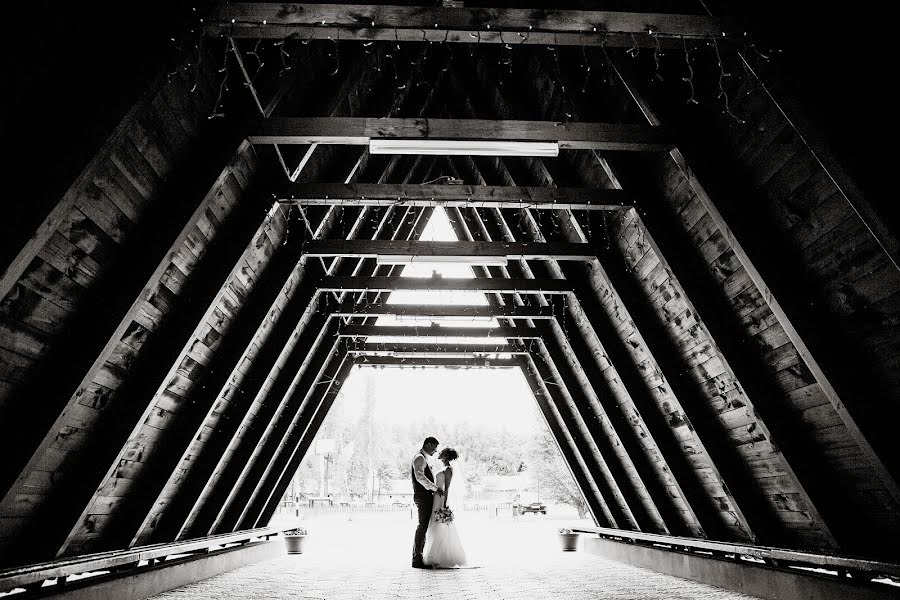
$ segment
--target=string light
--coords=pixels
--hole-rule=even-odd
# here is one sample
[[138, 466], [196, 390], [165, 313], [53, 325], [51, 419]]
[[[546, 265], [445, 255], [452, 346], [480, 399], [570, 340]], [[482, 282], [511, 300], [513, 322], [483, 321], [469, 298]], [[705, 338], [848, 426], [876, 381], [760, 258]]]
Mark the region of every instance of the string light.
[[591, 73], [591, 62], [588, 57], [588, 53], [584, 44], [581, 45], [582, 57], [582, 67], [585, 71], [585, 75], [582, 87], [581, 88], [581, 93], [584, 94], [586, 93]]
[[632, 32], [630, 36], [632, 40], [632, 45], [626, 52], [632, 59], [636, 58], [639, 54], [640, 50], [639, 45], [634, 33]]
[[258, 75], [265, 63], [261, 59], [257, 52], [258, 49], [262, 40], [258, 39], [252, 51], [248, 52], [248, 56], [252, 56], [256, 59], [257, 63], [257, 67], [253, 75], [250, 79], [249, 82], [245, 82], [245, 87], [252, 87]]
[[222, 80], [219, 87], [218, 94], [212, 113], [208, 118], [209, 119], [220, 117], [224, 117], [226, 115], [219, 109], [222, 107], [223, 99], [223, 94], [227, 89], [229, 46], [227, 40], [224, 46], [224, 54], [222, 66], [218, 72], [223, 74]]
[[283, 76], [287, 72], [292, 70], [293, 66], [292, 64], [289, 64], [288, 59], [291, 59], [291, 55], [286, 51], [285, 46], [285, 40], [280, 40], [274, 44], [279, 48], [279, 55], [282, 65], [282, 67], [278, 74], [279, 78]]
[[691, 63], [688, 49], [685, 38], [682, 36], [682, 42], [684, 50], [685, 62], [687, 67], [688, 73], [687, 77], [682, 77], [682, 80], [688, 84], [690, 91], [690, 97], [687, 101], [687, 103], [698, 105], [695, 95], [695, 89], [693, 83], [694, 72]]
[[660, 72], [660, 61], [661, 49], [659, 39], [657, 33], [650, 28], [649, 32], [654, 42], [654, 48], [653, 57], [655, 68], [655, 76], [658, 81], [662, 81], [664, 80]]
[[333, 49], [333, 53], [329, 53], [329, 57], [334, 61], [334, 68], [329, 74], [329, 76], [333, 77], [337, 75], [340, 69], [340, 47], [339, 40], [340, 30], [338, 30], [338, 40], [333, 39], [329, 35], [328, 40], [334, 43]]
[[731, 76], [729, 73], [726, 73], [724, 67], [716, 38], [712, 38], [713, 45], [715, 52], [720, 73], [718, 80], [719, 93], [717, 98], [723, 98], [724, 104], [724, 112], [727, 114], [739, 124], [745, 124], [746, 121], [736, 116], [731, 110], [728, 95], [724, 87], [724, 79]]

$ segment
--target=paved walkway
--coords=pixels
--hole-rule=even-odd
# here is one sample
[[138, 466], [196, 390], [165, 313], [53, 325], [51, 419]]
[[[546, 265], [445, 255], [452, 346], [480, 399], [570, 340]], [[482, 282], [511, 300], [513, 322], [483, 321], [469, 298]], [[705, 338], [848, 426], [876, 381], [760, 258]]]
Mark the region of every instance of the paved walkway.
[[460, 533], [476, 569], [431, 571], [410, 569], [408, 555], [414, 526], [409, 518], [320, 521], [306, 524], [310, 532], [304, 554], [283, 557], [246, 567], [155, 597], [168, 600], [245, 599], [339, 600], [366, 599], [455, 600], [533, 600], [557, 598], [568, 600], [647, 600], [651, 599], [748, 600], [747, 596], [634, 567], [579, 552], [560, 552], [556, 538], [556, 528], [567, 523], [530, 515], [518, 519], [464, 518], [458, 521]]

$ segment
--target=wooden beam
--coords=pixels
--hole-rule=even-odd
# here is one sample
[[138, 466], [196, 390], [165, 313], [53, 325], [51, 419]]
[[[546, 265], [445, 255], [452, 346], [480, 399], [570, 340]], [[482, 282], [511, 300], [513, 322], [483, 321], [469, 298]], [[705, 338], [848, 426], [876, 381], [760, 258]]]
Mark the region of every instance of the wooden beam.
[[[194, 534], [205, 534], [215, 515], [214, 508], [227, 497], [242, 474], [242, 464], [251, 462], [259, 449], [263, 448], [272, 430], [270, 426], [285, 409], [285, 403], [292, 397], [288, 392], [295, 376], [307, 370], [312, 348], [316, 343], [328, 317], [317, 312], [315, 303], [307, 302], [300, 319], [294, 318], [295, 326], [276, 361], [256, 392], [251, 403], [224, 448], [215, 453], [212, 463], [205, 472], [197, 473], [195, 479], [188, 479], [180, 484], [190, 490], [176, 505], [170, 504], [164, 508], [165, 530], [180, 538]], [[355, 235], [378, 235], [376, 224], [362, 217], [366, 209], [362, 209], [357, 223], [364, 222], [365, 226], [359, 230], [354, 226]], [[350, 261], [356, 264], [339, 264], [336, 266], [349, 272], [357, 268], [362, 261]], [[314, 289], [309, 292], [311, 298], [316, 298]], [[292, 316], [285, 315], [286, 322], [291, 322]], [[192, 482], [202, 481], [202, 486]], [[386, 169], [380, 177], [385, 177]]]
[[496, 318], [520, 320], [525, 319], [550, 319], [554, 317], [551, 307], [490, 306], [389, 304], [382, 302], [359, 304], [352, 301], [346, 301], [332, 308], [324, 308], [333, 317], [367, 317], [394, 316], [402, 319], [421, 320], [442, 318], [463, 319], [487, 319]]
[[548, 374], [547, 378], [541, 375], [534, 360], [530, 357], [518, 357], [523, 373], [537, 403], [542, 415], [558, 446], [561, 454], [589, 509], [595, 523], [607, 523], [608, 527], [618, 528], [619, 526], [605, 499], [594, 482], [588, 469], [577, 448], [573, 437], [566, 426], [557, 408], [558, 402], [555, 396], [558, 383]]
[[[150, 457], [158, 458], [164, 443], [172, 441], [160, 433], [169, 425], [190, 416], [187, 399], [201, 384], [210, 363], [204, 364], [197, 348], [202, 345], [211, 356], [221, 349], [231, 328], [248, 306], [248, 299], [263, 279], [264, 273], [272, 264], [271, 258], [280, 248], [287, 229], [286, 216], [280, 206], [273, 205], [213, 299], [129, 434], [125, 443], [116, 455], [56, 553], [57, 557], [80, 552], [100, 545], [106, 536], [116, 535], [110, 524], [115, 522], [110, 515], [121, 515], [127, 505], [121, 492], [126, 481], [133, 486], [142, 476], [146, 482], [151, 463]], [[209, 335], [211, 328], [220, 333], [213, 342]]]
[[275, 117], [259, 121], [248, 139], [252, 144], [327, 144], [368, 145], [371, 139], [472, 140], [558, 142], [561, 150], [643, 151], [664, 151], [672, 147], [672, 142], [661, 127], [614, 123], [603, 123], [462, 119], [334, 117]]
[[[578, 298], [582, 306], [595, 303], [586, 313], [591, 326], [600, 338], [611, 342], [607, 350], [615, 353], [614, 363], [624, 366], [632, 362], [637, 369], [627, 368], [621, 373], [635, 381], [643, 406], [650, 408], [645, 413], [657, 429], [656, 437], [668, 448], [677, 450], [668, 457], [675, 468], [688, 467], [681, 471], [693, 480], [689, 488], [692, 498], [702, 501], [714, 521], [704, 525], [709, 534], [742, 541], [755, 541], [756, 535], [750, 527], [743, 510], [737, 504], [731, 489], [726, 483], [696, 430], [684, 416], [684, 408], [652, 353], [601, 264], [597, 263], [587, 278], [586, 293]], [[568, 241], [585, 241], [585, 233], [576, 219], [565, 216], [572, 226], [559, 229]], [[532, 100], [540, 103], [542, 114], [553, 114], [552, 94], [531, 88]], [[604, 170], [605, 179], [600, 185], [614, 187], [618, 185], [611, 170]], [[537, 72], [531, 74], [534, 81], [541, 81], [544, 76], [537, 63]], [[591, 174], [581, 172], [576, 164], [576, 173], [583, 178]], [[600, 160], [595, 154], [583, 158]], [[533, 226], [540, 229], [540, 224], [532, 221]]]
[[566, 280], [548, 279], [504, 279], [482, 280], [471, 278], [449, 278], [437, 277], [425, 278], [403, 277], [334, 277], [323, 277], [318, 284], [319, 291], [378, 292], [388, 292], [406, 290], [495, 292], [506, 293], [530, 293], [563, 294], [572, 293], [572, 284]]
[[[307, 336], [312, 334], [316, 347], [322, 345], [323, 351], [311, 352], [307, 350], [300, 371], [296, 372], [285, 365], [275, 368], [277, 387], [271, 394], [280, 399], [276, 412], [268, 421], [265, 431], [257, 443], [251, 445], [249, 458], [245, 461], [235, 483], [229, 487], [230, 480], [223, 480], [220, 485], [223, 501], [220, 509], [216, 507], [217, 501], [211, 498], [206, 503], [219, 511], [208, 522], [201, 521], [194, 525], [194, 529], [205, 532], [233, 527], [250, 508], [259, 492], [259, 484], [276, 467], [275, 462], [281, 460], [280, 449], [287, 448], [286, 441], [299, 424], [308, 422], [309, 392], [315, 385], [315, 377], [327, 367], [327, 361], [343, 347], [338, 342], [328, 343], [338, 332], [338, 323], [328, 318], [326, 314], [318, 312], [316, 304], [312, 303], [303, 317], [310, 319], [304, 327], [298, 326], [298, 332], [303, 330], [295, 348], [302, 354], [304, 348], [310, 348]], [[389, 234], [406, 237], [413, 229], [406, 215], [427, 213], [429, 209], [407, 209], [399, 212], [400, 220], [388, 219], [394, 224], [392, 229], [385, 230], [379, 224], [372, 235], [377, 237]], [[339, 267], [347, 266], [352, 272], [369, 274], [375, 272], [377, 268], [358, 260], [355, 265], [350, 261]]]
[[478, 356], [490, 354], [523, 354], [527, 352], [520, 347], [512, 344], [498, 344], [454, 343], [440, 345], [433, 343], [395, 342], [365, 342], [356, 344], [349, 343], [346, 348], [347, 353], [362, 356], [383, 353], [394, 355], [413, 355], [427, 357], [439, 357], [443, 355], [465, 355]]
[[277, 501], [284, 492], [282, 487], [279, 494], [275, 494], [283, 482], [289, 481], [297, 471], [299, 464], [350, 373], [354, 363], [346, 353], [338, 351], [331, 358], [314, 385], [308, 386], [305, 401], [306, 407], [300, 411], [292, 427], [284, 437], [278, 451], [272, 458], [263, 476], [255, 482], [253, 492], [233, 528], [238, 529], [246, 528], [241, 523], [256, 523], [271, 500]]
[[634, 203], [634, 196], [622, 190], [603, 190], [576, 188], [452, 185], [357, 184], [325, 183], [321, 184], [296, 184], [289, 187], [279, 202], [307, 206], [313, 205], [368, 206], [428, 206], [484, 208], [510, 208], [592, 210], [619, 210]]
[[381, 337], [412, 337], [435, 338], [489, 338], [538, 339], [540, 335], [535, 328], [526, 326], [520, 327], [451, 327], [423, 325], [419, 327], [405, 326], [348, 325], [342, 328], [337, 336], [342, 337], [355, 338], [376, 336]]
[[397, 264], [405, 263], [407, 258], [411, 262], [432, 262], [443, 259], [494, 258], [511, 260], [526, 259], [543, 259], [588, 261], [596, 259], [596, 251], [591, 244], [523, 242], [487, 242], [441, 241], [432, 242], [387, 240], [342, 240], [326, 239], [308, 241], [303, 248], [303, 254], [313, 257], [341, 257], [356, 258], [403, 257]]
[[371, 356], [364, 359], [360, 357], [355, 358], [356, 365], [363, 368], [368, 367], [421, 368], [490, 368], [494, 369], [507, 368], [520, 368], [520, 364], [516, 357], [506, 358], [464, 357], [437, 357], [429, 358], [385, 356]]
[[292, 429], [303, 425], [302, 417], [308, 410], [318, 381], [327, 381], [326, 373], [338, 355], [343, 356], [337, 341], [332, 338], [332, 332], [337, 331], [335, 326], [327, 323], [317, 333], [314, 344], [299, 371], [295, 374], [287, 393], [280, 400], [279, 408], [266, 425], [261, 441], [257, 444], [248, 460], [243, 464], [238, 477], [221, 504], [212, 507], [217, 512], [211, 524], [203, 523], [207, 535], [235, 530], [241, 516], [261, 491], [260, 487], [269, 475], [285, 441], [291, 434]]
[[302, 39], [379, 40], [394, 42], [433, 42], [565, 45], [621, 47], [645, 46], [680, 47], [681, 38], [735, 38], [740, 32], [731, 20], [701, 15], [545, 9], [481, 8], [372, 5], [251, 3], [223, 3], [207, 20], [204, 26], [206, 34], [248, 38], [283, 39], [289, 37]]
[[[793, 324], [740, 243], [679, 149], [673, 147], [669, 152], [669, 158], [680, 171], [698, 200], [714, 224], [722, 233], [722, 237], [750, 278], [798, 354], [856, 444], [864, 460], [878, 477], [885, 489], [895, 502], [900, 502], [900, 484], [881, 459], [854, 418]], [[631, 82], [620, 70], [619, 63], [610, 59], [610, 64], [629, 95], [648, 123], [652, 125], [659, 125], [661, 121]]]
[[[622, 445], [603, 414], [596, 410], [596, 397], [588, 381], [575, 379], [573, 368], [580, 372], [580, 366], [576, 358], [572, 368], [562, 342], [557, 343], [551, 321], [538, 324], [544, 333], [542, 344], [531, 345], [532, 359], [539, 368], [542, 361], [557, 382], [557, 410], [567, 424], [586, 465], [595, 481], [612, 500], [608, 506], [615, 511], [620, 525], [631, 529], [649, 527], [657, 531], [669, 532], [627, 454], [622, 451]], [[471, 209], [463, 213], [472, 217], [479, 239], [514, 241], [512, 231], [506, 224], [502, 214], [498, 209], [479, 210]], [[506, 276], [552, 276], [561, 272], [554, 260], [533, 264], [523, 260], [508, 264]], [[496, 160], [497, 166], [504, 171], [504, 179], [513, 180], [501, 158]], [[641, 512], [636, 513], [634, 508], [646, 509], [647, 517]], [[628, 484], [634, 486], [634, 493], [629, 494]]]

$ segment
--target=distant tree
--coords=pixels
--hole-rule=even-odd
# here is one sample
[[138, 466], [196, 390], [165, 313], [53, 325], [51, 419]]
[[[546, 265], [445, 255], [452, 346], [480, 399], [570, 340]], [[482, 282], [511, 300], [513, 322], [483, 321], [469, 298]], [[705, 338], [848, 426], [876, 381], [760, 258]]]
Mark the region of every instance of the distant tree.
[[587, 514], [587, 504], [568, 468], [550, 431], [545, 429], [535, 436], [529, 446], [529, 455], [525, 461], [537, 484], [542, 495], [556, 502], [573, 506], [578, 512], [579, 518], [585, 518]]

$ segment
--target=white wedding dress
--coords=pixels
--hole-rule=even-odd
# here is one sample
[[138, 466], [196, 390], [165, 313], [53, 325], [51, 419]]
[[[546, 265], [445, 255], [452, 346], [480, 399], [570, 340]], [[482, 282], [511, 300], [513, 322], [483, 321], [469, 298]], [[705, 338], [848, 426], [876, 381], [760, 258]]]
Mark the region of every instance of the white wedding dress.
[[[466, 554], [457, 531], [455, 522], [442, 523], [435, 520], [434, 512], [445, 506], [446, 495], [434, 494], [432, 518], [427, 531], [423, 557], [425, 563], [436, 568], [454, 568], [467, 566]], [[447, 467], [435, 475], [435, 484], [440, 488], [444, 488], [445, 474], [451, 468]]]

